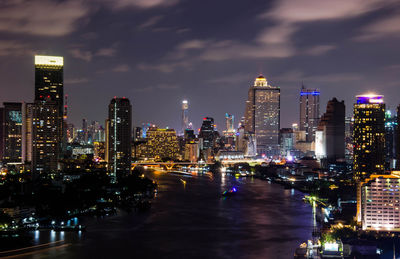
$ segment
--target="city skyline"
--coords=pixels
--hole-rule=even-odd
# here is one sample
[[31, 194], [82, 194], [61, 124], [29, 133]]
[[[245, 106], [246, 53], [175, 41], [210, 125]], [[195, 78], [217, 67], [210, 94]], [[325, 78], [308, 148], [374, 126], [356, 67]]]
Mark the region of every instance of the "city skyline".
[[[65, 93], [69, 95], [69, 120], [79, 126], [82, 118], [99, 121], [103, 126], [108, 110], [103, 106], [114, 96], [125, 96], [131, 100], [134, 109], [133, 122], [136, 127], [148, 121], [164, 127], [180, 129], [180, 101], [187, 98], [191, 105], [189, 117], [197, 130], [200, 126], [202, 117], [214, 117], [219, 131], [224, 129], [224, 114], [228, 112], [240, 119], [244, 114], [244, 103], [248, 86], [261, 71], [273, 84], [281, 87], [282, 127], [288, 127], [298, 119], [298, 91], [302, 81], [307, 87], [321, 89], [321, 105], [334, 97], [344, 101], [347, 106], [346, 115], [352, 115], [351, 105], [354, 101], [354, 96], [373, 90], [386, 96], [387, 107], [394, 111], [396, 106], [396, 88], [400, 82], [398, 71], [398, 40], [396, 36], [399, 5], [392, 1], [360, 1], [357, 7], [343, 1], [336, 2], [335, 6], [317, 1], [301, 1], [286, 8], [288, 1], [258, 2], [251, 5], [244, 3], [230, 3], [228, 12], [223, 17], [219, 14], [227, 7], [224, 1], [213, 3], [213, 10], [208, 10], [208, 4], [183, 1], [153, 2], [147, 5], [139, 1], [118, 1], [107, 3], [100, 1], [66, 1], [62, 4], [49, 1], [14, 2], [3, 6], [0, 18], [10, 25], [0, 28], [2, 39], [0, 43], [2, 91], [0, 102], [33, 101], [31, 86], [35, 78], [32, 66], [34, 53], [65, 57]], [[55, 13], [61, 10], [71, 13], [55, 24], [49, 16], [40, 27], [36, 15], [40, 9]], [[208, 23], [202, 25], [203, 17], [195, 14], [205, 12], [215, 26], [210, 31]], [[26, 19], [25, 25], [18, 25], [21, 18], [9, 18], [6, 13], [18, 14]], [[302, 16], [290, 15], [296, 11], [302, 11]], [[156, 109], [161, 103], [163, 107], [162, 112]], [[97, 97], [88, 100], [94, 92]], [[228, 92], [230, 98], [224, 98]], [[207, 97], [207, 106], [203, 101]]]

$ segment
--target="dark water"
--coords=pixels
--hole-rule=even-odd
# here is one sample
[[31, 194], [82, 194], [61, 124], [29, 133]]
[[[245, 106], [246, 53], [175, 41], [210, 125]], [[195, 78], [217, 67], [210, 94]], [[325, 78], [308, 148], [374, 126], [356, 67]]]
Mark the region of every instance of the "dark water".
[[[148, 176], [158, 181], [159, 189], [150, 212], [125, 214], [86, 223], [87, 231], [80, 234], [72, 233], [38, 232], [34, 233], [37, 244], [60, 240], [65, 240], [62, 245], [28, 254], [30, 258], [293, 258], [293, 252], [298, 245], [311, 237], [313, 221], [311, 206], [302, 201], [303, 195], [297, 191], [285, 189], [282, 186], [251, 178], [237, 179], [226, 176], [183, 176], [166, 173], [149, 172]], [[220, 193], [233, 186], [237, 187], [238, 191], [234, 196], [223, 199]], [[187, 180], [185, 185], [181, 179]]]

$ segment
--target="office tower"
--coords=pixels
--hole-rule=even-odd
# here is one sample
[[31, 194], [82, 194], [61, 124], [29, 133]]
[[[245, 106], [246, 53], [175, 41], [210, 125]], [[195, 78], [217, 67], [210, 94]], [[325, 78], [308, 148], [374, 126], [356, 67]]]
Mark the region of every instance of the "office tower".
[[179, 146], [177, 137], [174, 129], [162, 129], [155, 127], [150, 127], [147, 131], [147, 136], [146, 138], [147, 142], [141, 146], [140, 155], [143, 158], [145, 158], [158, 161], [167, 159], [170, 160], [174, 160], [179, 158]]
[[279, 141], [280, 119], [280, 88], [269, 85], [266, 78], [261, 75], [256, 78], [253, 86], [251, 86], [248, 92], [248, 99], [246, 103], [245, 119], [244, 123], [245, 131], [251, 134], [255, 134], [257, 147], [257, 154], [260, 156], [270, 156], [279, 155]]
[[84, 118], [82, 120], [82, 137], [81, 142], [85, 144], [88, 142], [88, 125], [87, 120], [88, 119]]
[[3, 147], [3, 162], [9, 164], [22, 163], [22, 141], [23, 129], [22, 125], [23, 121], [23, 107], [22, 103], [17, 103], [5, 102], [3, 110], [3, 141], [2, 139]]
[[352, 117], [346, 117], [345, 120], [345, 154], [346, 162], [351, 163], [353, 162], [353, 127], [354, 121]]
[[305, 131], [306, 137], [306, 142], [310, 142], [314, 141], [315, 137], [315, 131], [317, 130], [319, 119], [319, 103], [320, 93], [318, 89], [309, 89], [304, 87], [304, 84], [301, 89], [300, 96], [300, 131]]
[[115, 183], [122, 175], [130, 173], [131, 169], [131, 152], [132, 130], [132, 108], [129, 99], [125, 98], [126, 97], [120, 98], [114, 97], [109, 104], [108, 127], [108, 162], [112, 180]]
[[49, 56], [45, 56], [35, 55], [35, 102], [38, 101], [53, 102], [58, 106], [57, 109], [60, 117], [63, 117], [64, 113], [63, 100], [64, 96], [63, 85], [63, 57]]
[[385, 106], [382, 95], [359, 95], [357, 98], [357, 102], [354, 106], [354, 129], [353, 133], [354, 143], [354, 176], [356, 180], [362, 180], [366, 178], [371, 174], [376, 173], [384, 173], [385, 153], [384, 147], [385, 141]]
[[397, 125], [396, 142], [396, 169], [400, 169], [400, 104], [397, 108]]
[[357, 184], [357, 221], [361, 223], [361, 182], [372, 174], [384, 174], [385, 155], [385, 151], [384, 147], [385, 143], [385, 105], [382, 95], [359, 95], [355, 104], [354, 105], [354, 128], [353, 132], [354, 152], [354, 162], [353, 166], [354, 174], [354, 179]]
[[328, 101], [326, 111], [326, 113], [321, 117], [316, 134], [316, 143], [315, 152], [317, 157], [321, 159], [327, 159], [327, 163], [334, 163], [338, 160], [343, 160], [345, 157], [345, 106], [344, 101], [339, 102], [336, 98], [331, 99], [333, 100]]
[[62, 118], [59, 113], [58, 106], [53, 102], [45, 102], [39, 101], [32, 104], [27, 104], [26, 118], [27, 124], [26, 128], [27, 154], [26, 162], [31, 162], [33, 171], [40, 174], [45, 173], [52, 173], [58, 170], [58, 162], [60, 155], [62, 135]]
[[225, 114], [226, 124], [226, 132], [229, 133], [235, 132], [234, 125], [234, 115], [232, 115], [227, 113]]
[[188, 102], [187, 100], [183, 100], [182, 103], [182, 135], [183, 135], [185, 131], [189, 126], [188, 110], [189, 106], [188, 107]]
[[27, 125], [26, 129], [27, 133], [27, 155], [26, 160], [32, 162], [32, 171], [39, 173], [49, 173], [58, 170], [58, 161], [62, 154], [62, 148], [64, 140], [64, 113], [63, 100], [64, 96], [63, 91], [63, 57], [45, 56], [35, 56], [35, 100], [33, 104], [27, 104], [26, 115]]
[[3, 159], [4, 142], [3, 138], [4, 138], [3, 130], [4, 122], [4, 108], [0, 107], [0, 161], [4, 160]]
[[282, 156], [289, 156], [291, 151], [294, 149], [294, 136], [293, 129], [291, 128], [284, 128], [280, 129], [280, 151]]
[[395, 165], [396, 153], [395, 149], [396, 147], [397, 123], [397, 117], [393, 116], [390, 110], [386, 110], [385, 115], [385, 161], [386, 159], [385, 167], [387, 170], [394, 169]]
[[373, 174], [366, 178], [360, 183], [361, 187], [361, 222], [363, 230], [382, 231], [400, 231], [400, 190], [398, 187], [400, 184], [400, 179], [399, 172], [392, 172], [391, 175], [378, 175]]
[[187, 141], [191, 141], [195, 139], [196, 137], [194, 133], [194, 130], [192, 129], [186, 129], [184, 133], [184, 139]]
[[205, 117], [203, 120], [202, 125], [200, 129], [199, 138], [201, 138], [203, 142], [202, 143], [202, 149], [204, 150], [213, 148], [214, 142], [214, 136], [215, 138], [214, 130], [214, 119], [209, 117]]

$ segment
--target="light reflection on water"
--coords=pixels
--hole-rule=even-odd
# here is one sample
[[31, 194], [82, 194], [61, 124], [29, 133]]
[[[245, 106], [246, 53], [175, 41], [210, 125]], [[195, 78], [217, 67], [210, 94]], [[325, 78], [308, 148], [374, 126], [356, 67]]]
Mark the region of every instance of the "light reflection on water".
[[[302, 201], [303, 194], [293, 189], [288, 190], [279, 185], [251, 178], [237, 178], [227, 175], [219, 175], [212, 176], [198, 173], [185, 177], [175, 173], [154, 171], [145, 173], [158, 183], [159, 188], [150, 212], [123, 214], [103, 219], [93, 219], [84, 223], [87, 227], [87, 231], [83, 233], [66, 232], [62, 238], [53, 231], [49, 232], [49, 240], [54, 241], [64, 238], [71, 245], [63, 249], [58, 258], [82, 258], [93, 257], [110, 258], [125, 257], [129, 254], [131, 258], [165, 257], [177, 258], [292, 258], [296, 247], [311, 237], [314, 220], [311, 206]], [[220, 193], [234, 186], [238, 188], [238, 192], [230, 197], [222, 197]], [[40, 235], [41, 242], [46, 242], [47, 233], [43, 231]], [[39, 258], [49, 258], [54, 254], [43, 252]], [[184, 188], [181, 178], [186, 181]]]

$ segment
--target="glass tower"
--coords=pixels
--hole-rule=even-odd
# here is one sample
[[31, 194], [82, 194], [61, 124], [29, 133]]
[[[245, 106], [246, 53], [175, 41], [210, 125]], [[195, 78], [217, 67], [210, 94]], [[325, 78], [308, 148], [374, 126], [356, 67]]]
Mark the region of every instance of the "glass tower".
[[306, 137], [306, 142], [311, 142], [315, 140], [315, 132], [317, 129], [319, 121], [320, 107], [319, 101], [320, 97], [320, 93], [318, 89], [308, 89], [302, 86], [300, 94], [300, 130], [305, 131]]
[[256, 78], [253, 86], [251, 86], [248, 92], [248, 99], [246, 103], [245, 120], [245, 130], [246, 132], [255, 134], [257, 146], [257, 154], [263, 156], [270, 156], [279, 155], [279, 141], [280, 119], [280, 88], [269, 85], [265, 77], [261, 75]]

